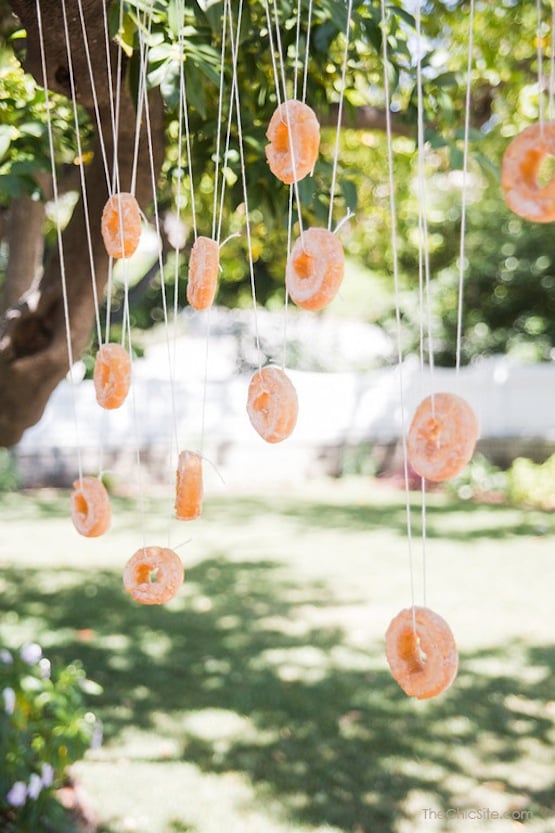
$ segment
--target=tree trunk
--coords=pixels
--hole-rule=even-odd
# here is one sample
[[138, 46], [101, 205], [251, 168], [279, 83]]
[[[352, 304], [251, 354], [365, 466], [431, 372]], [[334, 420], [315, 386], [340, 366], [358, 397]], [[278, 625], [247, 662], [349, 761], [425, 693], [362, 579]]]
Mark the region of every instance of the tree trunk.
[[[63, 266], [65, 275], [68, 316], [67, 323], [62, 286], [62, 262], [57, 247], [49, 256], [40, 279], [34, 283], [34, 256], [19, 259], [16, 281], [28, 290], [5, 310], [0, 322], [0, 445], [9, 447], [18, 442], [25, 430], [39, 420], [53, 390], [69, 369], [66, 326], [69, 330], [73, 360], [78, 358], [89, 340], [95, 322], [94, 281], [98, 297], [102, 298], [106, 286], [109, 262], [100, 232], [100, 219], [108, 192], [100, 138], [97, 134], [92, 163], [85, 168], [87, 206], [81, 198], [62, 237]], [[82, 0], [95, 89], [100, 114], [106, 158], [112, 162], [114, 151], [110, 110], [111, 96], [107, 68], [102, 0]], [[70, 72], [67, 54], [61, 0], [42, 2], [43, 37], [49, 89], [71, 97]], [[77, 0], [66, 0], [74, 83], [78, 102], [86, 108], [95, 124], [94, 102]], [[117, 142], [117, 155], [121, 190], [131, 190], [137, 111], [126, 86], [122, 81]], [[25, 65], [42, 87], [43, 83], [36, 0], [11, 0], [10, 4], [27, 31], [27, 53]], [[142, 121], [135, 194], [144, 210], [152, 200], [152, 175], [146, 139], [147, 118]], [[155, 179], [163, 158], [163, 127], [161, 98], [154, 94], [149, 101], [149, 118], [154, 154]], [[93, 275], [90, 268], [85, 209], [90, 223]], [[111, 44], [111, 66], [114, 75], [117, 67], [117, 45]]]

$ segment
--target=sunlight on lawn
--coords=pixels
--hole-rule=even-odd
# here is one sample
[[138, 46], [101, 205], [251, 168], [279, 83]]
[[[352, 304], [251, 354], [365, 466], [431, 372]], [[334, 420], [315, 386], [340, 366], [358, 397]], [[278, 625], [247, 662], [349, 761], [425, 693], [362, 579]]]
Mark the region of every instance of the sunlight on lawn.
[[[484, 826], [462, 814], [489, 809], [488, 831], [547, 833], [555, 811], [553, 756], [555, 721], [553, 617], [550, 582], [555, 520], [549, 513], [448, 502], [443, 496], [430, 495], [427, 517], [426, 602], [449, 620], [460, 648], [460, 672], [451, 690], [437, 700], [418, 702], [405, 697], [389, 674], [383, 651], [383, 634], [392, 616], [411, 603], [404, 495], [362, 479], [312, 483], [305, 491], [267, 495], [219, 494], [207, 500], [203, 519], [172, 531], [186, 567], [186, 584], [167, 607], [142, 608], [128, 597], [121, 584], [122, 565], [140, 545], [140, 525], [131, 500], [116, 499], [113, 529], [105, 539], [83, 540], [73, 530], [67, 516], [67, 495], [1, 496], [5, 522], [1, 556], [0, 636], [9, 644], [36, 638], [54, 662], [81, 658], [88, 673], [105, 691], [89, 703], [104, 722], [104, 744], [74, 768], [97, 812], [103, 833], [416, 833], [481, 830]], [[148, 504], [149, 539], [167, 540], [168, 514], [163, 501]], [[413, 564], [417, 602], [422, 603], [422, 552], [415, 511]]]

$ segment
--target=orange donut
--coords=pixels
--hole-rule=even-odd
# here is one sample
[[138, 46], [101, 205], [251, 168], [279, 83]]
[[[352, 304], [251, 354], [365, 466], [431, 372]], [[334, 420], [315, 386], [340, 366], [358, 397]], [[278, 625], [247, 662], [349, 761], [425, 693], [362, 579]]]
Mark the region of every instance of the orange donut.
[[111, 518], [111, 510], [108, 492], [99, 478], [88, 476], [73, 482], [73, 491], [70, 495], [72, 520], [77, 531], [85, 537], [97, 537], [105, 533], [110, 526]]
[[128, 393], [131, 380], [131, 362], [129, 354], [121, 345], [114, 343], [108, 343], [101, 346], [96, 356], [93, 380], [98, 404], [107, 409], [116, 409], [122, 405]]
[[275, 111], [269, 123], [266, 135], [270, 143], [265, 150], [268, 163], [271, 171], [278, 179], [287, 184], [297, 182], [313, 171], [318, 156], [320, 140], [320, 125], [313, 110], [303, 102], [293, 99], [282, 103]]
[[458, 666], [458, 654], [456, 644], [450, 628], [444, 619], [428, 608], [417, 607], [403, 610], [391, 621], [386, 633], [385, 644], [386, 656], [392, 675], [406, 694], [422, 700], [437, 696], [448, 688], [456, 677]]
[[322, 309], [330, 303], [336, 295], [341, 285], [344, 274], [344, 253], [342, 244], [335, 234], [323, 228], [309, 228], [296, 240], [288, 259], [286, 269], [286, 286], [290, 296], [297, 305], [305, 309], [314, 311]]
[[296, 424], [298, 412], [298, 403], [297, 394], [294, 386], [284, 371], [277, 367], [268, 366], [254, 374], [249, 384], [247, 404], [247, 412], [253, 426], [260, 436], [269, 443], [281, 442], [291, 434]]
[[129, 193], [123, 192], [114, 194], [105, 204], [101, 221], [101, 232], [108, 255], [113, 258], [128, 258], [136, 251], [142, 232], [142, 225], [140, 209], [134, 196]]
[[194, 309], [203, 310], [211, 306], [216, 293], [219, 269], [219, 246], [217, 241], [200, 235], [195, 242], [192, 248], [189, 264], [187, 292], [187, 301]]
[[129, 560], [124, 568], [123, 581], [125, 589], [134, 599], [142, 604], [163, 604], [169, 602], [175, 595], [183, 583], [184, 577], [184, 570], [181, 560], [173, 550], [156, 546], [140, 548]]
[[176, 476], [176, 492], [175, 513], [177, 518], [181, 520], [192, 520], [198, 517], [202, 512], [203, 490], [202, 458], [197, 454], [190, 451], [182, 451], [179, 455]]
[[506, 203], [513, 212], [526, 219], [540, 223], [555, 221], [555, 175], [544, 186], [537, 181], [543, 159], [555, 155], [555, 122], [531, 125], [519, 134], [508, 146], [503, 157], [501, 169], [501, 184]]
[[478, 421], [472, 408], [462, 397], [450, 393], [437, 393], [424, 399], [417, 408], [408, 431], [407, 444], [408, 461], [419, 475], [431, 481], [440, 482], [456, 476], [466, 465], [472, 457], [479, 433]]

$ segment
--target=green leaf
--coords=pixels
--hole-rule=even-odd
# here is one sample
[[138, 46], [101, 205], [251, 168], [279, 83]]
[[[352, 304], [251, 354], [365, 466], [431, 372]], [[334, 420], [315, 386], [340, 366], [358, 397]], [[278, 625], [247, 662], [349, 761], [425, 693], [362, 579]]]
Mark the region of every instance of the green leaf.
[[0, 161], [6, 155], [10, 147], [12, 140], [17, 137], [18, 133], [17, 129], [10, 125], [0, 125]]
[[357, 210], [358, 200], [358, 193], [356, 185], [353, 180], [346, 179], [342, 179], [340, 183], [341, 190], [345, 203], [350, 210], [354, 212]]

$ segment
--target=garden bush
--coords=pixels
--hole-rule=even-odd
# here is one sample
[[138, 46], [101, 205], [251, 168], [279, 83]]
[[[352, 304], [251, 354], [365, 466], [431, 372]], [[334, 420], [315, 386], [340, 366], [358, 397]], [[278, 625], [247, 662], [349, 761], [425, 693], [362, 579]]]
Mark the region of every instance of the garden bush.
[[87, 749], [100, 742], [100, 725], [85, 703], [85, 695], [99, 693], [100, 687], [88, 680], [81, 665], [76, 662], [64, 667], [53, 667], [37, 643], [29, 643], [15, 651], [0, 647], [0, 830], [4, 833], [59, 833], [65, 829], [64, 812], [56, 797], [56, 791], [67, 778], [69, 765], [83, 757]]

